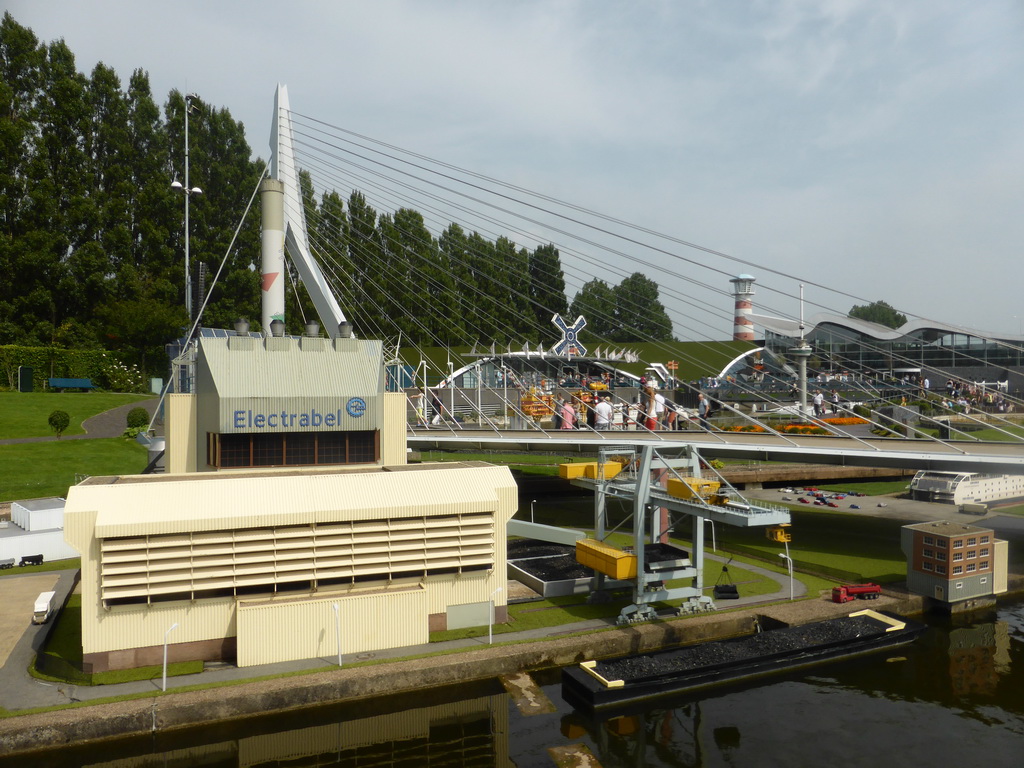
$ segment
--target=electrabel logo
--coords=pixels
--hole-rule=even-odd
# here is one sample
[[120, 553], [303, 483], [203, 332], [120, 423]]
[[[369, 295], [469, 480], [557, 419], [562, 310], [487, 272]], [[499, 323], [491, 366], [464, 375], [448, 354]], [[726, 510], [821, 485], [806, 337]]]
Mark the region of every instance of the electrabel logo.
[[343, 409], [322, 413], [313, 407], [307, 412], [291, 412], [283, 410], [279, 412], [267, 413], [255, 412], [251, 410], [237, 410], [233, 412], [233, 429], [277, 429], [331, 427], [341, 426], [345, 414], [352, 418], [359, 418], [365, 415], [367, 408], [365, 400], [359, 397], [352, 397], [346, 403]]

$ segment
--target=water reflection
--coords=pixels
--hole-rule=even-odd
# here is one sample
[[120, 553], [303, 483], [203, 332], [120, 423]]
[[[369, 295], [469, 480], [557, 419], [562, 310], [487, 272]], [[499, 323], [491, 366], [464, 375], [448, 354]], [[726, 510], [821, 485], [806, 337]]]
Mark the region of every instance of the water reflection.
[[151, 766], [237, 766], [241, 768], [258, 768], [262, 766], [380, 766], [508, 766], [508, 716], [507, 695], [501, 694], [390, 713], [374, 717], [343, 721], [283, 731], [257, 734], [230, 741], [172, 750], [156, 755], [141, 756], [91, 763], [90, 768], [144, 768]]

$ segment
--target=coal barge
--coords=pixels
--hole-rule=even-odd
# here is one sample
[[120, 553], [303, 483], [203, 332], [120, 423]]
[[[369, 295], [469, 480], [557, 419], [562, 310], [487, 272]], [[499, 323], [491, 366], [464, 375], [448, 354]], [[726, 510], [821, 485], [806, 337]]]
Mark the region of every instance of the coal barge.
[[601, 661], [590, 661], [562, 670], [562, 697], [579, 710], [592, 710], [615, 707], [656, 696], [681, 693], [723, 683], [740, 681], [786, 670], [818, 664], [899, 646], [911, 642], [925, 630], [924, 625], [890, 613], [862, 610], [843, 617], [808, 624], [765, 631], [752, 635], [651, 653]]

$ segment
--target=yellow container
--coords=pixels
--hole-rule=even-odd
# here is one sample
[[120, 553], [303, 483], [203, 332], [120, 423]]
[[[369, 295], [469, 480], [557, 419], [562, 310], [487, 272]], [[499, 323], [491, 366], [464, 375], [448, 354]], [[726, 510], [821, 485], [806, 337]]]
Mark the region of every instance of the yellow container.
[[609, 480], [615, 477], [622, 470], [622, 464], [615, 462], [605, 462], [602, 466], [603, 474], [603, 478], [599, 477], [598, 470], [598, 462], [588, 463], [585, 472], [585, 477], [591, 479], [600, 479]]
[[721, 486], [721, 482], [701, 478], [689, 477], [681, 478], [671, 477], [667, 482], [667, 493], [674, 497], [684, 499], [706, 498], [718, 492]]
[[[593, 477], [596, 473], [597, 462], [577, 462], [573, 463], [559, 464], [559, 476], [564, 479], [573, 479], [585, 477]], [[594, 474], [587, 474], [589, 466]]]
[[635, 554], [630, 554], [611, 546], [593, 539], [584, 539], [576, 542], [576, 559], [581, 564], [616, 579], [624, 579], [635, 578], [637, 571], [637, 558]]

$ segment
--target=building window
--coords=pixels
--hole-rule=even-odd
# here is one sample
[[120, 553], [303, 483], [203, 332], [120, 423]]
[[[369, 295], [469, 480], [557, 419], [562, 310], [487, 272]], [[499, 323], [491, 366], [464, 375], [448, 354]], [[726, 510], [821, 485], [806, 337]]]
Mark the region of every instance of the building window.
[[942, 565], [937, 565], [936, 568], [936, 573], [940, 575], [945, 575], [946, 573], [946, 566]]
[[979, 550], [979, 556], [984, 557], [988, 556], [989, 554], [989, 548], [985, 547], [984, 547]]
[[977, 557], [977, 551], [975, 550], [971, 550], [967, 551], [966, 556], [969, 559], [973, 559]]
[[922, 553], [923, 557], [930, 558], [934, 557], [934, 551], [931, 549], [924, 549]]
[[375, 463], [380, 457], [378, 432], [374, 431], [352, 431], [354, 432], [229, 434], [207, 433], [207, 462], [209, 466], [225, 468], [297, 466]]
[[938, 552], [936, 556], [936, 559], [940, 561], [945, 561], [947, 560], [947, 556], [945, 552]]
[[987, 584], [987, 577], [980, 577], [979, 583], [983, 585], [986, 584]]
[[955, 566], [954, 565], [952, 571], [953, 575], [958, 575], [963, 573], [963, 567], [959, 565]]
[[966, 566], [966, 572], [970, 573], [975, 571], [976, 569], [976, 564], [972, 563], [968, 563]]
[[989, 566], [988, 561], [984, 561], [979, 564], [979, 570], [987, 570]]
[[934, 545], [934, 541], [933, 537], [929, 536], [925, 536], [923, 539], [923, 543], [926, 545]]
[[953, 541], [953, 548], [962, 548], [963, 546], [963, 540], [959, 539]]
[[952, 558], [954, 562], [963, 560], [963, 553], [961, 552], [954, 552]]
[[948, 544], [947, 540], [943, 539], [937, 539], [936, 542], [936, 546], [939, 548], [947, 548]]
[[984, 535], [980, 537], [980, 543], [984, 544], [989, 543], [989, 536], [985, 535]]
[[955, 588], [958, 589], [962, 589], [963, 587], [963, 582], [956, 582], [955, 584]]
[[977, 541], [976, 537], [972, 537], [967, 539], [967, 546], [975, 546], [977, 542]]
[[923, 562], [922, 565], [922, 569], [925, 571], [931, 572], [934, 568], [932, 563], [930, 562]]

